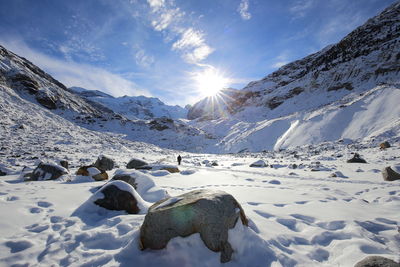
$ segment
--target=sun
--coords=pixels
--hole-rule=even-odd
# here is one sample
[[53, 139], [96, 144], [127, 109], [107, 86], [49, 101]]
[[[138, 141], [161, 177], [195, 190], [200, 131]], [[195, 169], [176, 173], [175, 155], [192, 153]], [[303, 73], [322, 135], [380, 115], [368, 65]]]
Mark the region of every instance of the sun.
[[197, 88], [203, 96], [214, 96], [218, 94], [220, 90], [221, 90], [229, 85], [229, 79], [227, 78], [216, 69], [214, 68], [208, 68], [200, 72], [198, 72], [194, 74], [194, 79], [196, 83]]

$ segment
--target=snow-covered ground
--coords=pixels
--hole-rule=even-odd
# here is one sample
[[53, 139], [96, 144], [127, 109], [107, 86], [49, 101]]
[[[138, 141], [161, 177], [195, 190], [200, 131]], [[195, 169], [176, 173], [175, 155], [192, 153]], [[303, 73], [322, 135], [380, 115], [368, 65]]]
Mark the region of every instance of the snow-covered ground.
[[[317, 146], [301, 147], [296, 150], [250, 154], [213, 155], [181, 153], [183, 160], [180, 173], [170, 174], [165, 171], [143, 171], [144, 175], [153, 180], [155, 184], [174, 196], [200, 188], [222, 190], [231, 194], [239, 201], [250, 221], [250, 229], [238, 224], [229, 233], [229, 239], [234, 250], [232, 261], [223, 265], [232, 266], [352, 266], [367, 255], [381, 255], [398, 261], [400, 253], [400, 186], [399, 181], [391, 182], [382, 181], [381, 168], [399, 163], [400, 142], [396, 141], [391, 148], [382, 151], [373, 143], [358, 144], [328, 143]], [[56, 181], [22, 182], [19, 176], [24, 163], [34, 168], [34, 161], [22, 161], [6, 176], [0, 177], [0, 211], [2, 218], [0, 225], [0, 266], [220, 266], [219, 254], [207, 249], [197, 234], [184, 238], [176, 238], [170, 241], [166, 249], [141, 251], [138, 246], [139, 228], [144, 219], [144, 214], [132, 215], [100, 208], [81, 208], [103, 182], [92, 182], [73, 175], [84, 152], [68, 154], [68, 158], [73, 167], [63, 179]], [[169, 151], [168, 155], [150, 149], [145, 153], [146, 161], [173, 164], [177, 152]], [[132, 156], [145, 156], [132, 151], [119, 153], [111, 148], [111, 144], [103, 144], [103, 153], [109, 154], [123, 169], [128, 154]], [[347, 163], [346, 160], [352, 157], [352, 152], [358, 152], [368, 163]], [[263, 168], [253, 168], [248, 165], [262, 158], [270, 166]], [[80, 144], [88, 150], [93, 144]], [[214, 160], [219, 166], [212, 166]], [[108, 173], [111, 177], [115, 169]]]

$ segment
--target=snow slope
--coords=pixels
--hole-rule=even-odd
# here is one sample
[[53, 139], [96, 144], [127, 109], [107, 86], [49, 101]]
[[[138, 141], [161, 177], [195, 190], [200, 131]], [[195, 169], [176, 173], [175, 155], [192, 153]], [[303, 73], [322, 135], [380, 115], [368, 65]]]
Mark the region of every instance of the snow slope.
[[146, 120], [154, 118], [166, 117], [173, 119], [184, 119], [187, 115], [187, 110], [177, 105], [175, 106], [170, 106], [165, 104], [157, 98], [141, 96], [131, 96], [115, 97], [96, 90], [89, 90], [77, 87], [71, 87], [70, 90], [85, 98], [103, 105], [117, 113], [122, 115], [127, 118], [133, 120], [142, 119]]

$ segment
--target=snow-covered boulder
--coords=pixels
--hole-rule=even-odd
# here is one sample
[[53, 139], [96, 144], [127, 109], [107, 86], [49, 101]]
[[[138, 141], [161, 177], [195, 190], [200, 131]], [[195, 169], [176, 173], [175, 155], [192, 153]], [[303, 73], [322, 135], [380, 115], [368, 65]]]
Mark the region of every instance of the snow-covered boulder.
[[107, 180], [108, 179], [108, 175], [105, 171], [101, 171], [97, 168], [93, 166], [81, 166], [76, 173], [76, 175], [88, 176], [93, 178], [94, 180], [99, 181]]
[[250, 163], [250, 167], [267, 167], [267, 163], [263, 160], [260, 160], [256, 161], [251, 164]]
[[396, 263], [396, 262], [390, 259], [380, 256], [369, 256], [365, 258], [357, 263], [356, 263], [354, 267], [373, 267], [377, 266], [382, 267], [399, 267], [400, 265], [400, 263]]
[[114, 168], [115, 164], [114, 160], [109, 157], [108, 157], [104, 155], [100, 155], [97, 159], [93, 166], [97, 168], [102, 171], [112, 170]]
[[141, 212], [144, 213], [147, 209], [146, 205], [145, 205], [143, 200], [140, 196], [135, 190], [132, 186], [122, 181], [112, 181], [105, 186], [101, 188], [97, 194], [102, 193], [104, 196], [104, 198], [99, 198], [94, 201], [95, 204], [109, 210], [123, 210], [130, 214], [137, 214]]
[[152, 164], [147, 166], [151, 167], [151, 170], [155, 171], [160, 170], [165, 170], [169, 172], [170, 173], [176, 173], [180, 172], [179, 168], [175, 165], [167, 164]]
[[64, 167], [49, 163], [39, 163], [39, 165], [35, 168], [30, 176], [29, 180], [35, 181], [42, 180], [53, 180], [57, 179], [63, 175], [68, 174], [68, 171]]
[[[166, 190], [160, 188], [160, 187], [156, 186], [153, 180], [150, 175], [148, 175], [136, 170], [117, 170], [113, 179], [116, 180], [120, 180], [128, 183], [135, 188], [139, 195], [146, 201], [151, 202], [155, 202], [165, 198], [169, 196]], [[127, 178], [130, 177], [130, 179]]]
[[221, 252], [220, 262], [230, 262], [233, 251], [231, 245], [228, 241], [228, 230], [234, 227], [239, 218], [244, 226], [249, 224], [242, 208], [232, 195], [222, 191], [202, 190], [196, 190], [178, 196], [160, 200], [151, 206], [140, 229], [140, 243], [141, 249], [163, 249], [172, 238], [180, 236], [185, 237], [195, 233], [200, 233], [200, 236], [207, 248], [215, 252]]
[[130, 160], [126, 166], [127, 169], [135, 169], [148, 165], [148, 163], [142, 160], [135, 158], [134, 158]]
[[391, 181], [400, 180], [400, 165], [396, 165], [396, 166], [389, 167], [391, 166], [385, 167], [382, 171], [383, 179], [386, 181]]

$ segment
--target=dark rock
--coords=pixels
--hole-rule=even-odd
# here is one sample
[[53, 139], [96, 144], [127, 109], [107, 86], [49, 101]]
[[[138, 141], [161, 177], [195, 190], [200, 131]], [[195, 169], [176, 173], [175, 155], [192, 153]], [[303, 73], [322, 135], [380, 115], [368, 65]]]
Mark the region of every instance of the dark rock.
[[68, 171], [64, 168], [60, 166], [52, 164], [40, 163], [33, 171], [31, 176], [30, 176], [29, 180], [35, 181], [42, 180], [54, 180], [62, 176], [63, 175], [68, 174]]
[[89, 176], [93, 178], [94, 180], [99, 181], [107, 180], [108, 178], [108, 174], [104, 171], [102, 171], [95, 167], [91, 165], [87, 166], [82, 166], [77, 170], [76, 175]]
[[384, 180], [387, 181], [391, 181], [400, 180], [400, 173], [397, 172], [390, 167], [385, 167], [382, 171], [382, 175]]
[[253, 162], [254, 163], [250, 164], [250, 167], [267, 167], [267, 163], [266, 165], [265, 161], [261, 160], [257, 160], [259, 161]]
[[141, 249], [160, 249], [165, 248], [170, 239], [178, 236], [185, 237], [195, 233], [200, 233], [200, 237], [208, 248], [215, 252], [221, 252], [220, 262], [226, 262], [230, 261], [233, 251], [228, 239], [228, 230], [234, 227], [240, 217], [243, 224], [247, 226], [248, 222], [243, 210], [238, 202], [229, 194], [222, 191], [200, 190], [196, 190], [173, 198], [168, 198], [158, 201], [150, 207], [140, 230], [140, 243]]
[[55, 97], [49, 95], [42, 93], [44, 94], [37, 94], [36, 97], [37, 102], [41, 104], [43, 106], [49, 109], [56, 109], [57, 107], [56, 103], [57, 101]]
[[347, 159], [347, 163], [367, 163], [366, 160], [362, 159], [358, 153], [355, 153], [353, 157], [354, 158], [352, 158], [348, 160]]
[[102, 155], [100, 156], [99, 156], [93, 166], [94, 166], [100, 170], [103, 171], [111, 170], [114, 168], [115, 164], [114, 160], [106, 156]]
[[380, 256], [369, 256], [365, 258], [357, 263], [356, 263], [354, 267], [400, 267], [400, 263], [396, 263], [396, 262], [390, 259]]
[[148, 165], [148, 163], [142, 160], [138, 159], [134, 159], [136, 158], [132, 159], [131, 159], [126, 166], [127, 169], [138, 169], [140, 167], [144, 167], [142, 166]]
[[380, 144], [380, 149], [384, 149], [389, 148], [391, 147], [390, 143], [387, 141], [384, 142]]
[[69, 169], [69, 165], [68, 161], [64, 160], [60, 160], [60, 165], [66, 169], [68, 170]]
[[[138, 202], [134, 196], [130, 192], [120, 189], [117, 185], [109, 184], [100, 189], [100, 192], [104, 194], [104, 199], [97, 199], [94, 203], [106, 209], [111, 210], [123, 210], [130, 214], [137, 214], [141, 211], [138, 206]], [[128, 186], [130, 185], [125, 185]]]
[[101, 173], [93, 175], [92, 178], [97, 181], [103, 181], [108, 179], [108, 175], [107, 172], [103, 171]]
[[211, 165], [214, 166], [219, 166], [218, 162], [214, 161], [213, 161]]
[[7, 173], [1, 170], [0, 171], [0, 176], [4, 176], [8, 174]]
[[127, 183], [132, 186], [136, 191], [137, 188], [137, 184], [135, 178], [129, 175], [125, 174], [117, 174], [110, 180], [118, 180], [123, 181]]

